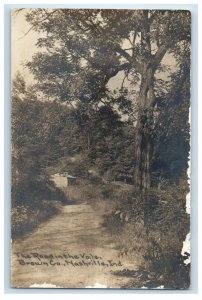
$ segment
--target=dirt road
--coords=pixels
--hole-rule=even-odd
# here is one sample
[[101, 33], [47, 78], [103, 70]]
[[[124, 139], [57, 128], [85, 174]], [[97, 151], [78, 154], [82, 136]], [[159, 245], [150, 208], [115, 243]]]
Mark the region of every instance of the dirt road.
[[113, 275], [114, 271], [126, 269], [134, 269], [134, 263], [129, 262], [126, 258], [119, 257], [119, 252], [116, 247], [116, 243], [102, 225], [102, 216], [93, 210], [91, 206], [85, 203], [74, 203], [76, 204], [64, 206], [61, 213], [47, 222], [40, 225], [38, 229], [22, 240], [13, 243], [12, 248], [12, 287], [49, 287], [78, 288], [95, 287], [120, 288], [128, 282], [131, 278]]

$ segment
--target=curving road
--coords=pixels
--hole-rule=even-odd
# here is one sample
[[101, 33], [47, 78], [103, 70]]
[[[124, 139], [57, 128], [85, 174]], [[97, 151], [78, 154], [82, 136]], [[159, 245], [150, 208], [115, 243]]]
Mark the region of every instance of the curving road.
[[126, 269], [134, 269], [134, 264], [125, 258], [119, 257], [119, 252], [116, 247], [116, 243], [102, 225], [102, 216], [95, 212], [91, 206], [85, 203], [74, 203], [76, 204], [64, 206], [62, 212], [58, 215], [45, 223], [41, 224], [38, 229], [22, 240], [14, 242], [12, 246], [12, 287], [26, 288], [30, 287], [35, 288], [39, 287], [66, 288], [86, 288], [90, 287], [101, 288], [120, 288], [128, 282], [131, 278], [113, 275], [114, 271]]

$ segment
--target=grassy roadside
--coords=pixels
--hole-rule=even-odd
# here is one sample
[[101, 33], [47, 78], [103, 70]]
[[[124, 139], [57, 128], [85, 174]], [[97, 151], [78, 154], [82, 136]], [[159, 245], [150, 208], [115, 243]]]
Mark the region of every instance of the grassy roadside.
[[13, 240], [22, 238], [26, 235], [30, 233], [35, 229], [42, 223], [57, 215], [62, 210], [62, 206], [69, 203], [65, 193], [55, 186], [52, 181], [47, 178], [41, 178], [40, 181], [21, 181], [17, 183], [14, 181], [12, 188], [12, 197], [11, 220], [11, 236]]
[[104, 216], [104, 225], [108, 231], [112, 234], [117, 243], [120, 250], [120, 256], [126, 255], [137, 267], [137, 261], [139, 266], [139, 270], [123, 270], [119, 275], [126, 276], [131, 278], [131, 282], [128, 286], [122, 288], [140, 288], [144, 286], [148, 288], [155, 288], [161, 286], [168, 289], [176, 289], [189, 288], [189, 279], [190, 265], [184, 263], [187, 257], [181, 255], [182, 246], [187, 234], [189, 230], [189, 216], [185, 213], [184, 206], [184, 202], [186, 191], [182, 186], [168, 186], [165, 190], [160, 190], [153, 188], [149, 189], [148, 196], [150, 205], [148, 222], [146, 226], [144, 221], [146, 208], [141, 199], [139, 194], [132, 185], [126, 184], [120, 182], [112, 183], [93, 183], [87, 180], [80, 182], [78, 186], [68, 188], [69, 198], [81, 202], [87, 202], [97, 211]]
[[19, 205], [11, 209], [11, 225], [12, 239], [19, 239], [23, 237], [38, 227], [41, 223], [46, 221], [60, 212], [62, 208], [62, 203], [59, 201], [41, 200], [43, 201], [37, 202], [35, 201], [31, 206], [29, 205]]

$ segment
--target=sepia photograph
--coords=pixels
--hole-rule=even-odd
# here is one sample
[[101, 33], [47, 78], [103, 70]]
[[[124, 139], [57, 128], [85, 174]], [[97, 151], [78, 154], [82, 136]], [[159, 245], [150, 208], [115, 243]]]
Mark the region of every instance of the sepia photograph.
[[17, 8], [11, 10], [11, 76], [12, 80], [11, 147], [11, 288], [94, 289], [115, 289], [134, 290], [145, 289], [186, 290], [190, 288], [191, 261], [190, 256], [190, 142], [191, 88], [190, 79], [191, 57], [191, 14], [189, 10], [98, 9], [31, 8]]

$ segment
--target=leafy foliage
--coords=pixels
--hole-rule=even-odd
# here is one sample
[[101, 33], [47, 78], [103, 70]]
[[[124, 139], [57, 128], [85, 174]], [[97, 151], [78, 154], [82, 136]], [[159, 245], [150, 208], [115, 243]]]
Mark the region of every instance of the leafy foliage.
[[155, 142], [156, 146], [153, 165], [153, 172], [158, 175], [160, 174], [172, 182], [177, 182], [181, 176], [186, 178], [186, 170], [188, 166], [188, 155], [190, 148], [189, 142], [190, 138], [190, 125], [188, 121], [189, 119], [190, 93], [189, 76], [190, 72], [189, 65], [184, 62], [184, 64], [180, 66], [179, 71], [172, 75], [172, 85], [167, 93], [158, 98], [156, 113], [157, 114], [155, 128]]

